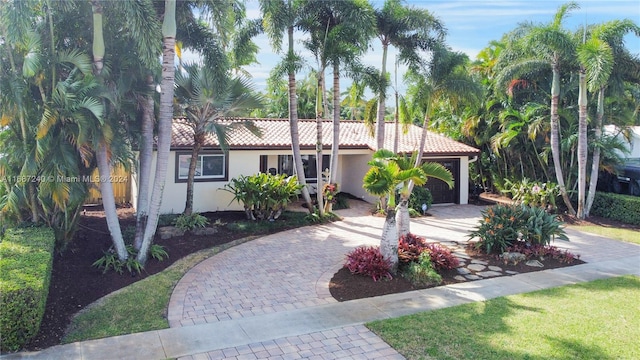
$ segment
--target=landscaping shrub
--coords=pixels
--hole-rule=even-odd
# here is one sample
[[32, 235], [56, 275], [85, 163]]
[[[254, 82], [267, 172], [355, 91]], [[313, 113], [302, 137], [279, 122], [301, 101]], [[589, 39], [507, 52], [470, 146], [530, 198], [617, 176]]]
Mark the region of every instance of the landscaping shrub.
[[345, 209], [349, 208], [348, 199], [349, 199], [349, 195], [341, 192], [336, 195], [334, 199], [335, 201], [332, 207], [333, 210], [338, 210]]
[[425, 238], [410, 233], [400, 237], [398, 243], [398, 257], [399, 261], [406, 263], [412, 262], [416, 262], [421, 253], [427, 248], [427, 244]]
[[555, 209], [556, 207], [556, 200], [560, 195], [559, 186], [554, 183], [544, 183], [532, 182], [526, 178], [521, 181], [512, 182], [505, 178], [505, 188], [502, 192], [510, 194], [512, 199], [517, 203], [536, 207]]
[[424, 187], [419, 186], [415, 186], [412, 191], [411, 195], [410, 195], [408, 204], [409, 208], [415, 210], [418, 214], [423, 214], [422, 204], [426, 204], [427, 208], [431, 208], [433, 202], [433, 198], [431, 193], [429, 189]]
[[193, 213], [189, 215], [182, 214], [177, 217], [175, 222], [175, 226], [181, 230], [190, 231], [196, 228], [202, 228], [206, 227], [209, 223], [209, 221], [206, 217], [201, 215], [197, 213]]
[[392, 277], [390, 272], [391, 268], [391, 264], [389, 260], [383, 258], [379, 248], [380, 247], [359, 247], [347, 254], [347, 259], [344, 266], [351, 271], [352, 274], [359, 274], [372, 277], [374, 281], [384, 278], [391, 279]]
[[415, 262], [410, 262], [408, 266], [403, 271], [403, 276], [409, 280], [413, 284], [417, 286], [427, 286], [442, 283], [442, 277], [435, 271], [430, 255], [427, 251], [423, 251]]
[[597, 192], [590, 212], [591, 215], [599, 216], [607, 218], [629, 224], [640, 225], [640, 197], [610, 193], [601, 192]]
[[459, 266], [459, 262], [458, 258], [453, 255], [449, 249], [439, 244], [427, 244], [426, 249], [428, 251], [433, 267], [437, 270], [448, 270], [457, 268]]
[[231, 179], [230, 183], [225, 185], [225, 190], [233, 194], [234, 196], [233, 200], [243, 204], [247, 219], [254, 220], [274, 220], [278, 218], [292, 199], [296, 198], [302, 187], [298, 182], [295, 176], [288, 177], [284, 174], [278, 175], [272, 175], [268, 173], [259, 173], [259, 174], [248, 176], [243, 176]]
[[479, 227], [468, 236], [472, 238], [477, 237], [481, 240], [477, 243], [477, 248], [484, 248], [487, 253], [497, 252], [502, 253], [508, 247], [513, 245], [515, 241], [521, 240], [531, 244], [548, 245], [552, 239], [569, 240], [561, 227], [562, 222], [558, 220], [557, 216], [547, 213], [543, 207], [530, 207], [526, 205], [507, 206], [503, 205], [496, 205], [483, 211]]
[[37, 333], [45, 310], [51, 275], [55, 242], [55, 236], [52, 230], [47, 228], [18, 228], [7, 230], [3, 236], [0, 245], [0, 347], [2, 351], [17, 351]]

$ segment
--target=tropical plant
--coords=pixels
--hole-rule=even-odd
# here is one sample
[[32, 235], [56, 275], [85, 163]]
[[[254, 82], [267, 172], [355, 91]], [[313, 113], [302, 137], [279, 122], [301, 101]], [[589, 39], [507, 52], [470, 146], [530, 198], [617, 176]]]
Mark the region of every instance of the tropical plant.
[[523, 77], [524, 74], [530, 74], [550, 67], [552, 75], [551, 88], [550, 123], [550, 143], [556, 177], [564, 203], [570, 213], [575, 214], [574, 208], [569, 198], [565, 184], [561, 160], [560, 137], [560, 119], [558, 110], [561, 87], [561, 68], [574, 58], [575, 47], [570, 35], [567, 31], [562, 28], [562, 22], [571, 10], [579, 8], [576, 2], [570, 2], [559, 7], [552, 21], [547, 24], [535, 26], [524, 24], [512, 34], [516, 40], [509, 42], [507, 48], [501, 52], [497, 65], [498, 69], [495, 85], [497, 89], [513, 89], [519, 86], [528, 87], [527, 82]]
[[560, 195], [558, 186], [554, 183], [540, 183], [531, 181], [526, 178], [519, 182], [513, 182], [508, 179], [505, 179], [505, 183], [506, 189], [502, 191], [510, 194], [513, 200], [520, 204], [531, 206], [541, 207], [548, 210], [554, 210], [556, 207], [556, 198]]
[[423, 129], [416, 159], [416, 167], [422, 162], [427, 133], [431, 117], [438, 102], [445, 98], [452, 106], [461, 103], [472, 105], [479, 103], [483, 93], [481, 85], [471, 77], [465, 67], [468, 62], [466, 54], [451, 51], [442, 43], [433, 46], [431, 51], [432, 57], [428, 63], [421, 62], [410, 65], [410, 71], [406, 76], [412, 83], [411, 92], [412, 104], [420, 108], [424, 114]]
[[424, 251], [418, 256], [417, 261], [410, 262], [403, 270], [403, 276], [409, 280], [413, 284], [419, 286], [426, 286], [439, 284], [443, 281], [441, 275], [437, 273], [431, 259], [430, 253], [428, 251]]
[[[410, 187], [411, 182], [420, 185], [424, 184], [429, 176], [442, 180], [452, 187], [453, 181], [451, 173], [441, 165], [436, 163], [426, 163], [421, 166], [415, 166], [415, 153], [410, 157], [397, 155], [386, 149], [380, 149], [374, 153], [372, 160], [367, 163], [371, 166], [363, 178], [363, 188], [371, 194], [380, 197], [381, 204], [386, 196], [387, 203], [380, 206], [385, 206], [386, 218], [381, 240], [380, 248], [383, 255], [391, 261], [393, 271], [397, 269], [398, 257], [398, 238], [402, 235], [409, 233], [409, 226], [410, 220], [408, 210], [408, 203], [411, 192]], [[394, 192], [399, 187], [400, 202], [396, 216], [396, 202]]]
[[372, 277], [374, 281], [381, 279], [392, 279], [391, 268], [391, 264], [387, 258], [383, 256], [379, 248], [377, 247], [366, 247], [362, 246], [355, 249], [351, 252], [347, 254], [347, 258], [344, 266], [353, 274], [363, 275]]
[[429, 51], [434, 43], [444, 38], [445, 32], [443, 24], [427, 10], [408, 7], [403, 4], [402, 0], [386, 0], [382, 8], [375, 10], [377, 37], [381, 40], [382, 50], [382, 62], [379, 80], [377, 87], [374, 91], [378, 96], [376, 122], [376, 132], [377, 149], [384, 149], [385, 129], [384, 123], [386, 96], [386, 92], [388, 84], [387, 73], [387, 57], [389, 44], [396, 47], [400, 54], [402, 61], [408, 64], [415, 64], [421, 61], [420, 51]]
[[[636, 68], [640, 62], [638, 59], [634, 59], [624, 47], [623, 38], [627, 33], [631, 32], [640, 37], [640, 27], [630, 20], [617, 20], [600, 24], [589, 29], [590, 38], [586, 39], [587, 29], [583, 29], [582, 42], [577, 49], [577, 56], [584, 73], [584, 80], [582, 77], [580, 84], [586, 90], [597, 93], [597, 105], [594, 126], [594, 142], [588, 191], [586, 198], [582, 198], [578, 194], [578, 207], [583, 206], [582, 211], [578, 210], [578, 214], [584, 217], [588, 216], [594, 200], [600, 168], [602, 130], [605, 108], [605, 90], [608, 86], [612, 91], [620, 92], [620, 78], [630, 78], [636, 82], [640, 80], [638, 74], [630, 71], [634, 63]], [[579, 173], [586, 179], [586, 161], [583, 169], [579, 169]], [[580, 108], [581, 119], [586, 117], [586, 109]], [[586, 144], [587, 140], [586, 135], [581, 133], [580, 139]], [[618, 83], [609, 85], [612, 79]], [[586, 99], [584, 100], [586, 108]]]
[[176, 86], [175, 93], [177, 102], [186, 116], [185, 122], [193, 131], [193, 148], [191, 154], [187, 179], [187, 194], [184, 215], [190, 215], [193, 210], [193, 202], [194, 182], [199, 152], [204, 145], [207, 134], [215, 134], [222, 149], [227, 152], [229, 133], [237, 129], [244, 128], [256, 135], [261, 137], [261, 130], [251, 121], [230, 121], [225, 119], [229, 117], [246, 115], [252, 110], [262, 106], [262, 99], [256, 95], [246, 79], [230, 76], [230, 73], [225, 73], [222, 77], [218, 77], [219, 69], [215, 72], [206, 67], [195, 65], [185, 65], [185, 69], [176, 75]]
[[292, 0], [260, 0], [261, 13], [263, 14], [263, 26], [273, 48], [279, 53], [282, 49], [283, 33], [286, 33], [287, 45], [286, 53], [282, 63], [276, 68], [276, 78], [285, 73], [288, 77], [289, 113], [290, 131], [292, 143], [292, 150], [295, 168], [300, 184], [303, 185], [301, 191], [305, 202], [310, 213], [313, 213], [313, 206], [306, 183], [300, 149], [300, 144], [298, 124], [298, 110], [296, 92], [296, 83], [295, 76], [296, 70], [301, 69], [301, 60], [294, 50], [294, 29], [300, 17], [300, 4]]
[[267, 220], [272, 221], [276, 219], [280, 216], [292, 199], [296, 198], [302, 187], [298, 182], [295, 176], [291, 176], [287, 177], [285, 174], [273, 175], [266, 173], [261, 173], [251, 176], [242, 176], [231, 179], [229, 183], [225, 185], [224, 190], [230, 192], [234, 196], [232, 201], [237, 201], [243, 205], [248, 220]]
[[414, 187], [409, 198], [408, 207], [414, 210], [420, 214], [424, 214], [425, 209], [422, 205], [426, 205], [426, 209], [430, 208], [433, 202], [433, 197], [429, 189], [422, 186], [417, 186], [419, 187]]
[[180, 229], [187, 231], [193, 230], [197, 228], [204, 228], [209, 224], [209, 220], [204, 216], [200, 214], [196, 213], [192, 213], [188, 215], [183, 213], [176, 218], [175, 222], [175, 226]]
[[553, 239], [569, 240], [562, 227], [562, 222], [554, 215], [547, 213], [543, 207], [530, 207], [526, 205], [515, 205], [511, 206], [497, 205], [483, 211], [479, 226], [468, 237], [473, 238], [479, 238], [475, 248], [484, 248], [486, 253], [501, 253], [518, 241], [522, 241], [532, 244], [548, 245]]

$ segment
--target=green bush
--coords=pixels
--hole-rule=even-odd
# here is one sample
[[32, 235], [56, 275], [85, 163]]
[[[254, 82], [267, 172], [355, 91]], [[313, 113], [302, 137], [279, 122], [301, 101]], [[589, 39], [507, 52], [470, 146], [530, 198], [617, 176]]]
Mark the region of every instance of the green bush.
[[427, 208], [431, 208], [432, 203], [433, 199], [432, 195], [429, 189], [424, 187], [416, 186], [413, 189], [409, 199], [409, 205], [408, 203], [409, 208], [414, 210], [420, 214], [424, 213], [422, 209], [422, 204], [426, 204]]
[[560, 195], [560, 189], [558, 185], [552, 182], [544, 183], [533, 182], [526, 178], [521, 181], [512, 182], [505, 178], [505, 185], [506, 189], [502, 190], [503, 193], [509, 193], [511, 197], [516, 203], [521, 204], [538, 207], [556, 209], [556, 200]]
[[278, 175], [273, 175], [266, 173], [261, 173], [251, 176], [243, 176], [231, 179], [230, 183], [225, 185], [225, 190], [233, 194], [234, 196], [233, 200], [243, 204], [247, 219], [254, 220], [274, 220], [278, 218], [292, 199], [296, 198], [302, 187], [298, 182], [295, 176], [288, 177], [284, 174]]
[[182, 214], [178, 216], [175, 222], [175, 226], [181, 230], [190, 231], [196, 228], [204, 228], [209, 224], [209, 220], [204, 216], [197, 213], [193, 213], [189, 215]]
[[417, 286], [427, 286], [440, 284], [442, 281], [441, 275], [437, 273], [431, 260], [430, 252], [424, 250], [418, 257], [417, 261], [410, 262], [403, 271], [403, 276], [409, 280], [413, 284]]
[[517, 241], [523, 241], [533, 245], [537, 244], [548, 245], [552, 239], [569, 240], [561, 227], [562, 222], [558, 220], [557, 216], [547, 213], [544, 208], [521, 205], [510, 206], [502, 205], [497, 205], [488, 208], [482, 212], [482, 218], [477, 229], [470, 234], [470, 238], [477, 237], [481, 240], [476, 244], [478, 248], [484, 248], [487, 253], [502, 252]]
[[640, 197], [636, 197], [628, 195], [624, 195], [611, 193], [597, 192], [590, 212], [590, 215], [600, 216], [629, 224], [640, 225]]
[[55, 236], [52, 230], [47, 228], [20, 228], [16, 229], [7, 229], [0, 243], [0, 345], [2, 351], [17, 351], [37, 333], [45, 310], [51, 275], [55, 242]]

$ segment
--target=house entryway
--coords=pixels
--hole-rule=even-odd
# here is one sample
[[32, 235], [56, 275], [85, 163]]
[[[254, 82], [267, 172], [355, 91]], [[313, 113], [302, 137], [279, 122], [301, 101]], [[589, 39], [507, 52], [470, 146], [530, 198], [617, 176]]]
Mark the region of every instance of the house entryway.
[[460, 159], [440, 159], [438, 160], [428, 160], [430, 161], [438, 163], [442, 165], [449, 170], [453, 174], [454, 182], [454, 187], [450, 189], [446, 183], [438, 179], [430, 178], [424, 186], [429, 189], [433, 198], [433, 204], [453, 203], [458, 204], [459, 202], [459, 191], [460, 163]]

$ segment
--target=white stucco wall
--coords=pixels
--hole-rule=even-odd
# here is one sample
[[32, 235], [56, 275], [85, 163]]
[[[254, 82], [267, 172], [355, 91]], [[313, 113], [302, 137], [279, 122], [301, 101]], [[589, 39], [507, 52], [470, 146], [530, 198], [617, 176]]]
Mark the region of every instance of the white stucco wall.
[[[377, 198], [368, 194], [362, 187], [362, 179], [369, 167], [367, 163], [371, 158], [373, 152], [369, 150], [341, 150], [337, 178], [341, 190], [374, 204]], [[200, 212], [234, 210], [242, 210], [242, 205], [232, 200], [232, 193], [222, 190], [227, 181], [218, 181], [214, 182], [196, 182], [194, 186], [194, 212]], [[260, 155], [267, 155], [267, 168], [273, 167], [277, 169], [278, 155], [287, 155], [291, 152], [281, 150], [255, 151], [250, 150], [244, 151], [239, 150], [228, 152], [228, 178], [231, 179], [238, 176], [258, 173], [260, 169]], [[181, 213], [184, 209], [186, 197], [186, 182], [175, 183], [176, 152], [171, 150], [161, 209], [161, 213]], [[468, 204], [468, 182], [469, 178], [468, 165], [468, 156], [459, 157], [460, 161], [459, 198], [461, 204]], [[137, 185], [138, 177], [133, 173], [132, 178], [132, 203], [137, 205], [138, 190]], [[301, 151], [306, 155], [315, 155], [314, 151]], [[155, 153], [151, 169], [155, 169]], [[430, 158], [427, 160], [436, 160], [439, 158]], [[314, 187], [315, 183], [309, 185]]]

